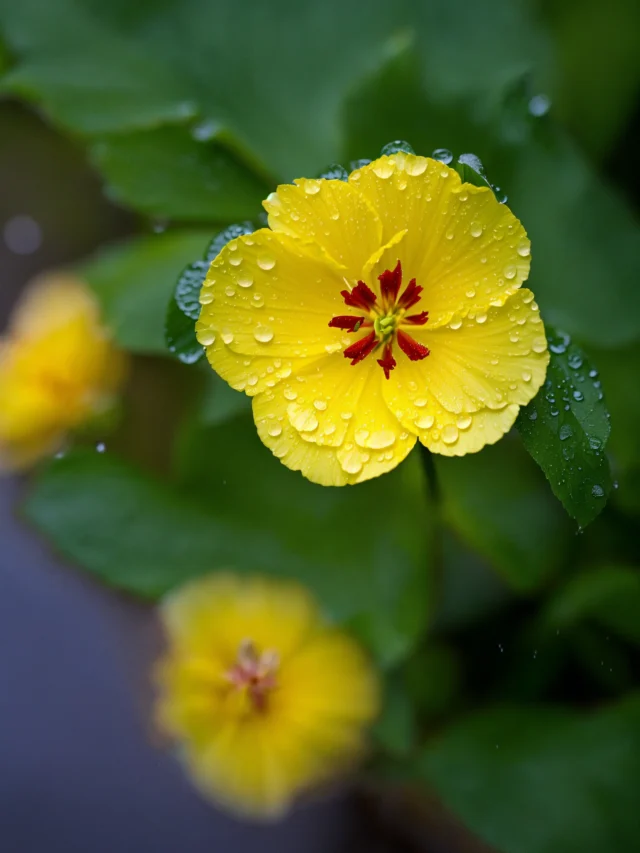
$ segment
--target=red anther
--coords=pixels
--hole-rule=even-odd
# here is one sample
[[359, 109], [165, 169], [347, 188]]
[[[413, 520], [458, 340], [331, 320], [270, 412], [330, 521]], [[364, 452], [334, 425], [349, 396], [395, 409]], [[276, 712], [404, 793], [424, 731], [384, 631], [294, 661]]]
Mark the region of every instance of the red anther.
[[381, 293], [384, 301], [389, 305], [393, 305], [397, 298], [400, 288], [402, 280], [402, 269], [400, 260], [398, 260], [396, 267], [392, 270], [386, 270], [378, 277], [381, 287]]
[[[350, 332], [356, 332], [365, 322], [365, 318], [360, 316], [342, 315], [334, 317], [329, 323], [329, 326], [346, 330]], [[370, 320], [368, 325], [371, 325]]]
[[347, 358], [351, 359], [351, 364], [354, 365], [361, 361], [365, 358], [375, 349], [378, 344], [375, 331], [372, 331], [369, 335], [360, 339], [343, 351], [343, 355]]
[[392, 343], [387, 343], [385, 347], [383, 358], [376, 361], [383, 368], [386, 378], [390, 379], [390, 371], [396, 367], [396, 361], [392, 353]]
[[369, 312], [378, 299], [376, 295], [363, 281], [359, 281], [352, 291], [345, 290], [341, 291], [344, 301], [348, 306], [357, 308]]
[[407, 286], [397, 303], [398, 307], [407, 310], [420, 301], [420, 295], [424, 289], [422, 287], [416, 285], [416, 280], [412, 279]]
[[399, 328], [396, 333], [398, 344], [402, 350], [410, 360], [415, 361], [422, 360], [430, 354], [430, 350], [425, 346], [419, 343]]
[[403, 318], [402, 322], [417, 325], [424, 325], [428, 320], [428, 311], [424, 311], [419, 314], [411, 315]]

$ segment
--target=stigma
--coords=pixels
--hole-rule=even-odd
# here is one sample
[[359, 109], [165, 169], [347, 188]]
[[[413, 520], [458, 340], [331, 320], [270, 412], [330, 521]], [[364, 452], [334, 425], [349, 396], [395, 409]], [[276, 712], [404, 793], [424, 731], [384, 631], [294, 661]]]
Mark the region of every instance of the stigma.
[[236, 689], [245, 691], [254, 709], [259, 712], [264, 712], [267, 707], [269, 694], [277, 687], [277, 671], [279, 667], [279, 657], [276, 651], [268, 650], [260, 654], [252, 640], [246, 639], [240, 643], [235, 664], [226, 672], [226, 678]]
[[350, 360], [353, 367], [375, 351], [382, 351], [382, 357], [376, 359], [388, 380], [397, 363], [393, 355], [393, 346], [395, 342], [411, 361], [426, 359], [430, 352], [428, 348], [417, 341], [402, 328], [406, 326], [422, 326], [428, 321], [428, 312], [407, 313], [421, 302], [422, 287], [416, 284], [416, 280], [412, 278], [400, 296], [402, 281], [402, 267], [399, 259], [394, 270], [385, 270], [378, 278], [380, 285], [380, 300], [375, 292], [363, 281], [358, 281], [354, 289], [341, 291], [345, 304], [359, 313], [335, 316], [328, 322], [330, 327], [342, 329], [353, 334], [361, 329], [366, 333], [343, 351], [343, 355]]

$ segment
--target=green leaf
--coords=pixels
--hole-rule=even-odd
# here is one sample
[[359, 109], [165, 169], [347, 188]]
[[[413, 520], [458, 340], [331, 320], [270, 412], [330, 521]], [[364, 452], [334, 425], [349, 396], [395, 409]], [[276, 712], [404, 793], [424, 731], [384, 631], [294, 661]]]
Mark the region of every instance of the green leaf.
[[135, 238], [128, 242], [105, 249], [83, 265], [79, 271], [98, 296], [108, 323], [113, 329], [117, 342], [124, 348], [139, 353], [166, 354], [164, 331], [167, 304], [175, 286], [176, 278], [185, 265], [195, 257], [201, 256], [210, 238], [207, 232], [189, 231], [185, 232], [172, 232]]
[[235, 390], [215, 374], [209, 371], [210, 375], [206, 384], [199, 406], [197, 414], [198, 423], [204, 426], [215, 426], [234, 419], [241, 414], [248, 414], [251, 408], [251, 399], [246, 394]]
[[637, 569], [623, 566], [611, 566], [584, 570], [570, 578], [548, 603], [544, 615], [545, 622], [552, 628], [562, 628], [578, 624], [584, 620], [594, 621], [622, 637], [640, 645], [640, 574]]
[[[283, 467], [260, 443], [249, 418], [234, 420], [202, 432], [201, 440], [186, 441], [183, 450], [200, 470], [195, 482], [180, 490], [146, 476], [108, 453], [76, 451], [52, 463], [37, 480], [26, 506], [28, 516], [64, 555], [111, 585], [141, 596], [154, 598], [191, 577], [224, 568], [296, 578], [311, 587], [334, 620], [350, 623], [383, 665], [390, 665], [405, 655], [423, 631], [430, 598], [427, 540], [419, 525], [425, 514], [418, 483], [407, 482], [407, 477], [419, 475], [410, 465], [381, 482], [353, 489], [322, 489]], [[395, 500], [385, 500], [390, 488]]]
[[640, 787], [640, 697], [634, 696], [625, 701], [587, 716], [549, 707], [487, 709], [451, 727], [426, 749], [418, 767], [424, 780], [434, 786], [446, 803], [470, 828], [495, 849], [514, 853], [610, 853], [614, 850], [633, 850], [640, 847], [640, 825], [637, 819], [637, 792]]
[[[265, 530], [277, 535], [281, 543], [310, 561], [301, 577], [321, 593], [321, 599], [350, 602], [350, 610], [343, 613], [354, 629], [381, 658], [390, 662], [403, 656], [424, 629], [431, 602], [430, 575], [430, 532], [423, 479], [418, 458], [412, 458], [387, 476], [352, 488], [321, 488], [283, 466], [259, 441], [251, 416], [244, 416], [205, 429], [197, 421], [183, 437], [179, 469], [184, 490], [208, 504], [220, 518], [243, 519], [249, 530]], [[323, 565], [321, 572], [313, 567]]]
[[255, 176], [228, 151], [211, 139], [199, 139], [197, 126], [191, 130], [186, 127], [165, 127], [105, 137], [91, 147], [92, 158], [107, 180], [110, 197], [153, 217], [194, 222], [226, 222], [256, 215], [261, 208], [261, 202], [269, 192], [268, 186]]
[[395, 756], [406, 756], [410, 754], [415, 745], [417, 734], [417, 721], [412, 701], [401, 679], [397, 673], [392, 673], [385, 679], [384, 696], [382, 711], [371, 733], [373, 739], [385, 752]]
[[507, 438], [474, 454], [459, 458], [434, 457], [441, 489], [444, 519], [466, 542], [489, 562], [511, 586], [520, 591], [532, 590], [541, 585], [561, 566], [572, 538], [569, 522], [550, 494], [544, 481], [521, 447]]
[[612, 484], [609, 465], [604, 449], [610, 433], [610, 417], [604, 401], [598, 374], [581, 349], [564, 333], [555, 331], [548, 327], [547, 332], [551, 357], [544, 385], [532, 402], [520, 412], [516, 423], [526, 448], [545, 473], [555, 494], [571, 516], [583, 527], [594, 519], [604, 507]]
[[204, 348], [196, 341], [195, 324], [200, 314], [200, 292], [211, 262], [229, 241], [244, 234], [252, 233], [255, 229], [251, 222], [231, 225], [224, 229], [211, 240], [206, 251], [204, 260], [195, 261], [183, 270], [177, 281], [173, 295], [169, 302], [165, 324], [165, 339], [168, 350], [184, 363], [192, 364], [198, 361], [204, 354]]

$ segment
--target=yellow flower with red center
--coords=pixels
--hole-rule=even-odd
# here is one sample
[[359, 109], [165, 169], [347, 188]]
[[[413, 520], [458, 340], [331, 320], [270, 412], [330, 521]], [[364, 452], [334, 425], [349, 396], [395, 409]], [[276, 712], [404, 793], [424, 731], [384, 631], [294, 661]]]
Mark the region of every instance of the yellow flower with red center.
[[326, 486], [356, 483], [384, 473], [400, 463], [418, 440], [436, 454], [464, 455], [496, 441], [512, 427], [520, 407], [531, 400], [543, 382], [549, 358], [543, 324], [531, 291], [521, 287], [529, 274], [530, 244], [522, 225], [488, 188], [462, 183], [457, 171], [436, 160], [400, 152], [377, 160], [353, 172], [347, 181], [304, 178], [280, 187], [265, 202], [270, 227], [230, 241], [213, 261], [200, 294], [202, 308], [196, 331], [214, 369], [235, 388], [253, 396], [253, 413], [261, 439], [285, 465]]
[[246, 579], [224, 574], [197, 580], [169, 596], [161, 609], [169, 646], [156, 674], [160, 690], [158, 717], [161, 729], [178, 743], [187, 770], [203, 794], [239, 813], [266, 818], [281, 815], [299, 793], [327, 780], [360, 756], [365, 745], [364, 728], [378, 712], [378, 684], [376, 675], [357, 645], [345, 634], [325, 623], [311, 597], [297, 584], [255, 578]]
[[23, 469], [59, 448], [68, 432], [103, 413], [112, 403], [123, 376], [125, 357], [113, 347], [107, 331], [100, 321], [98, 306], [93, 296], [80, 281], [66, 274], [49, 274], [35, 281], [27, 290], [15, 310], [7, 335], [0, 340], [0, 470]]

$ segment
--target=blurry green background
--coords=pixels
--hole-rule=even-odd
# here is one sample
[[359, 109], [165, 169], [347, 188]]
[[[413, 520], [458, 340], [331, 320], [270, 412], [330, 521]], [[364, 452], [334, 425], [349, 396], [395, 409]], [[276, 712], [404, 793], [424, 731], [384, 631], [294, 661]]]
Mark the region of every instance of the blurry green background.
[[[25, 509], [29, 518], [70, 560], [113, 586], [150, 600], [189, 576], [223, 566], [297, 576], [316, 590], [329, 614], [352, 627], [386, 672], [388, 704], [376, 734], [381, 753], [371, 770], [394, 785], [415, 781], [484, 842], [505, 853], [595, 853], [640, 849], [640, 829], [634, 809], [640, 795], [639, 584], [637, 532], [640, 478], [640, 183], [636, 162], [640, 130], [640, 4], [635, 0], [545, 0], [302, 3], [153, 0], [0, 0], [0, 93], [0, 199], [2, 315], [25, 277], [46, 265], [75, 261], [101, 300], [120, 344], [137, 355], [118, 430], [89, 440], [36, 475]], [[597, 366], [613, 424], [608, 447], [615, 481], [606, 510], [583, 532], [569, 519], [515, 434], [472, 458], [436, 460], [440, 505], [426, 486], [418, 452], [394, 473], [356, 489], [322, 490], [283, 468], [258, 442], [244, 398], [228, 391], [203, 365], [188, 367], [170, 359], [164, 344], [164, 317], [177, 274], [200, 256], [220, 225], [258, 216], [261, 200], [277, 182], [318, 174], [330, 163], [377, 156], [383, 143], [406, 138], [419, 154], [439, 148], [476, 153], [533, 240], [531, 284], [546, 320], [570, 333]], [[403, 799], [395, 814], [406, 849], [429, 850], [432, 801]], [[106, 441], [108, 453], [95, 453], [96, 438]]]

